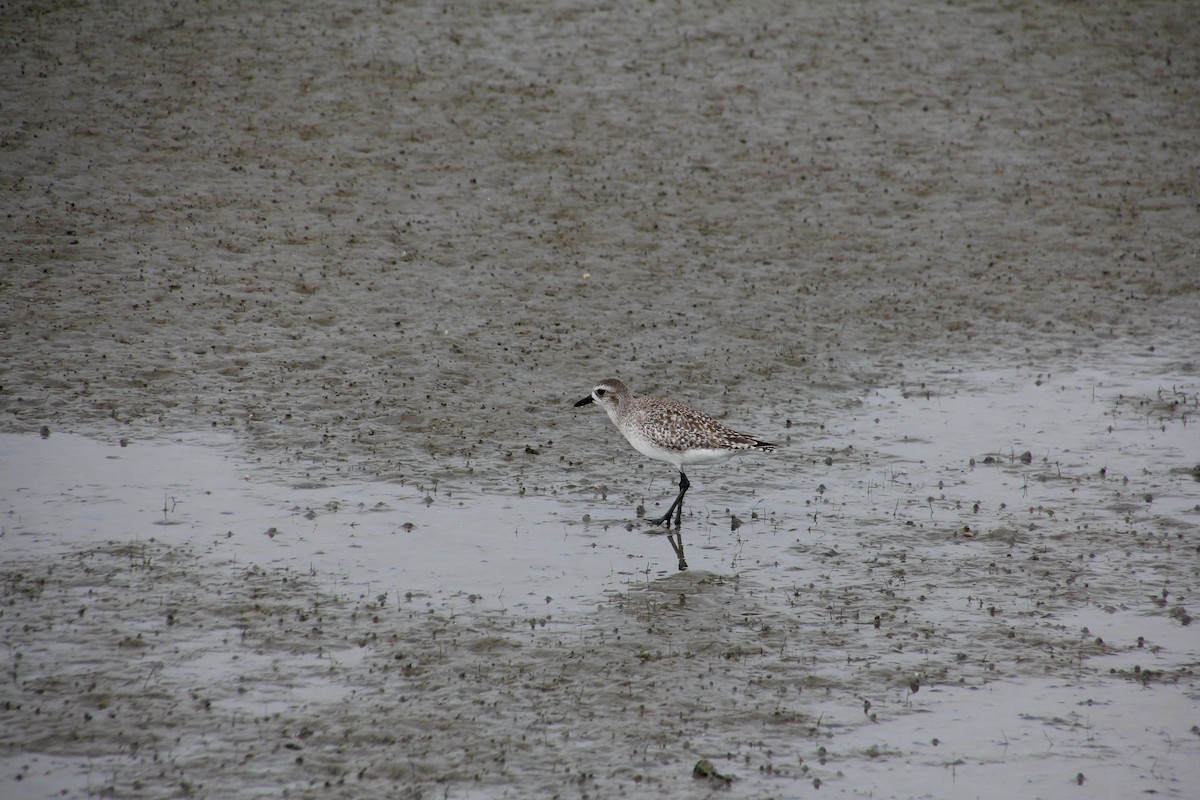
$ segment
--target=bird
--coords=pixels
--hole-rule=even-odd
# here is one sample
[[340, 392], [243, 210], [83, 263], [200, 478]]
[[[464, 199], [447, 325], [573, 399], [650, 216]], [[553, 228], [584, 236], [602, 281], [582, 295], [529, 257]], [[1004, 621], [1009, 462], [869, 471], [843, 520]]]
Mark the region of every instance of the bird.
[[656, 525], [669, 524], [673, 513], [676, 530], [681, 526], [684, 497], [691, 485], [683, 469], [684, 465], [722, 463], [740, 453], [753, 452], [773, 452], [779, 445], [730, 428], [712, 417], [682, 403], [669, 399], [635, 396], [621, 380], [608, 378], [596, 384], [590, 394], [573, 404], [577, 408], [594, 403], [603, 408], [620, 432], [637, 451], [650, 458], [672, 464], [680, 473], [679, 492], [665, 514], [649, 523]]

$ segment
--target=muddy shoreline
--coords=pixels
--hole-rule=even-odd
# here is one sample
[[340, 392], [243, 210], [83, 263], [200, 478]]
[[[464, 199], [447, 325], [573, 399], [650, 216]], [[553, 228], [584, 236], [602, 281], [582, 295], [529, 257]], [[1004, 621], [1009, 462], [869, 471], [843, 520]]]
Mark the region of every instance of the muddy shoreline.
[[[716, 394], [714, 413], [758, 406], [760, 427], [811, 417], [867, 388], [891, 381], [923, 382], [946, 361], [1045, 368], [1109, 359], [1111, 346], [1155, 352], [1194, 370], [1199, 103], [1194, 33], [1172, 3], [1149, 4], [1134, 18], [1117, 5], [1072, 9], [884, 5], [850, 14], [824, 3], [784, 12], [768, 3], [735, 9], [561, 8], [536, 16], [468, 6], [443, 13], [280, 4], [249, 15], [201, 3], [188, 8], [64, 6], [9, 22], [20, 35], [6, 53], [4, 180], [11, 193], [4, 228], [3, 316], [8, 348], [0, 399], [9, 431], [59, 423], [192, 431], [198, 424], [244, 431], [248, 444], [284, 463], [391, 479], [431, 477], [510, 489], [508, 453], [559, 438], [561, 401], [614, 370], [644, 392]], [[545, 483], [561, 472], [557, 462], [535, 473]]]

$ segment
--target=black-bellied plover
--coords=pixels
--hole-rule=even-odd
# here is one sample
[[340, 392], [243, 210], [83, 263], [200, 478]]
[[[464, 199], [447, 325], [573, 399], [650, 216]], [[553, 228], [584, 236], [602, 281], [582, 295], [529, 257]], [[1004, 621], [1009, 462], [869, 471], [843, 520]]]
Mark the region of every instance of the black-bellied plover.
[[771, 452], [780, 446], [760, 439], [753, 435], [736, 431], [700, 411], [673, 400], [649, 397], [635, 397], [622, 381], [610, 377], [598, 383], [589, 395], [575, 403], [575, 408], [594, 403], [603, 408], [622, 434], [636, 450], [648, 457], [675, 465], [680, 474], [678, 495], [663, 516], [650, 522], [655, 525], [668, 523], [674, 513], [674, 527], [679, 528], [681, 524], [683, 499], [691, 484], [683, 470], [683, 465], [725, 462], [738, 453], [753, 451]]

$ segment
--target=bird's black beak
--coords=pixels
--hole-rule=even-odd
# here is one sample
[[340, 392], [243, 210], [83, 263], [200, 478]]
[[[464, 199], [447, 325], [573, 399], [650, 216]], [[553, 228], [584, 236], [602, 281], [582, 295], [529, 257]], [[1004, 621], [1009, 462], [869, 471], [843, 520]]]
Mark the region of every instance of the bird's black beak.
[[593, 397], [590, 395], [575, 403], [574, 407], [578, 408], [592, 403], [594, 402]]

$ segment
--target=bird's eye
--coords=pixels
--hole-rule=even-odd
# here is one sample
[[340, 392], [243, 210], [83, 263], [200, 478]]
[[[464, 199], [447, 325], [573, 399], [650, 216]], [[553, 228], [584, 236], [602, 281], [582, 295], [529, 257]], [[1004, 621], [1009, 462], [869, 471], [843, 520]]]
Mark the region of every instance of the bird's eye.
[[606, 394], [607, 390], [598, 387], [595, 391], [596, 397], [602, 397]]

